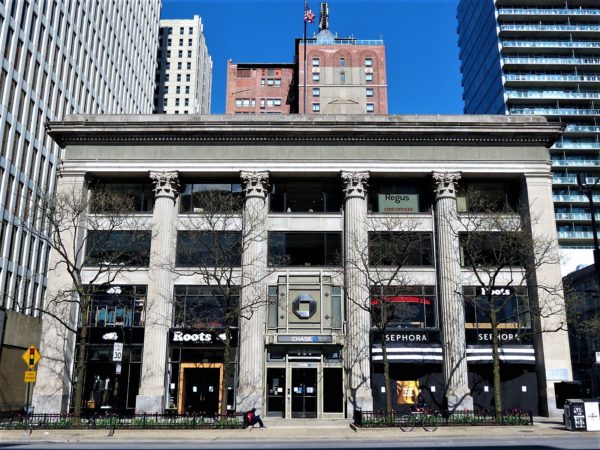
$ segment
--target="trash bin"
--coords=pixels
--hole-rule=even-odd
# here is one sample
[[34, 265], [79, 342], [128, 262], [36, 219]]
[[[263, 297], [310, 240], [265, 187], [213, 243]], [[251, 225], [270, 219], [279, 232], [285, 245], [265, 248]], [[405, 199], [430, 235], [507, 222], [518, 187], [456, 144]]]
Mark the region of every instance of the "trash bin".
[[564, 402], [564, 406], [565, 428], [571, 431], [586, 431], [586, 419], [585, 412], [584, 401], [580, 399], [566, 399]]

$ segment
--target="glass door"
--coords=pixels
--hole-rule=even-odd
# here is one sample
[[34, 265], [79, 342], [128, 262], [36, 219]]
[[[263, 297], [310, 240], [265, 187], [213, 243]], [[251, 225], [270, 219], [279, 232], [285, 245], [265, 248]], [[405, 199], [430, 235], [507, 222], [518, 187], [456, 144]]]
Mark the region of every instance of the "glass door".
[[292, 371], [292, 418], [317, 418], [317, 369], [293, 368]]
[[267, 368], [267, 416], [272, 417], [285, 417], [285, 389], [286, 385], [285, 380], [285, 368]]

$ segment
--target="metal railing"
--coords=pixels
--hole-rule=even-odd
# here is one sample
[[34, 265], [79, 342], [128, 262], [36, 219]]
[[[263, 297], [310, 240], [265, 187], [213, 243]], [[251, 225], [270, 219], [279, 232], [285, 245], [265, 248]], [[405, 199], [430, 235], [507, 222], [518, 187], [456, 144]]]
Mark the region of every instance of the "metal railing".
[[572, 81], [576, 82], [595, 81], [600, 81], [600, 74], [584, 74], [580, 75], [564, 74], [537, 74], [507, 73], [505, 77], [507, 81]]
[[563, 9], [555, 8], [499, 8], [498, 11], [499, 14], [507, 14], [530, 15], [600, 15], [600, 9], [575, 9], [561, 8]]
[[521, 114], [528, 115], [534, 115], [538, 114], [549, 115], [564, 115], [568, 116], [575, 115], [600, 115], [600, 109], [590, 109], [568, 108], [510, 108], [510, 114], [521, 115]]
[[504, 40], [501, 42], [504, 47], [533, 48], [600, 48], [600, 42], [572, 41], [534, 41], [512, 40]]
[[69, 414], [9, 414], [0, 416], [0, 429], [21, 429], [25, 430], [42, 429], [173, 429], [243, 429], [244, 422], [242, 412], [228, 415], [185, 415], [151, 414], [119, 415], [114, 414], [83, 416], [78, 419]]
[[566, 58], [534, 57], [508, 57], [506, 56], [501, 59], [505, 64], [509, 63], [518, 64], [565, 64], [569, 65], [574, 64], [587, 64], [596, 65], [600, 64], [600, 58], [578, 58], [574, 57]]
[[600, 25], [570, 25], [548, 24], [504, 24], [500, 26], [501, 31], [572, 31], [600, 31]]
[[[452, 412], [446, 411], [432, 411], [431, 414], [439, 419], [435, 422], [439, 426], [489, 425], [533, 425], [533, 416], [531, 411], [526, 411], [515, 409], [502, 412], [500, 421], [497, 421], [493, 412], [487, 411], [456, 411]], [[355, 410], [353, 421], [356, 426], [367, 428], [394, 427], [399, 427], [401, 417], [411, 413], [407, 411], [380, 412]]]

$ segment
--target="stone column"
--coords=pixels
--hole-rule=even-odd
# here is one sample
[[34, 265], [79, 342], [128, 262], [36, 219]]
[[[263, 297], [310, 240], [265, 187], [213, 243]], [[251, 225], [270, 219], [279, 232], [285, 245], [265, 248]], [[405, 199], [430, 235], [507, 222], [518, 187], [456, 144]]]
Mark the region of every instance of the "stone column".
[[345, 195], [344, 224], [345, 229], [344, 246], [346, 288], [347, 326], [345, 364], [348, 375], [348, 384], [349, 390], [347, 408], [348, 417], [352, 417], [354, 410], [373, 411], [373, 401], [370, 372], [370, 338], [371, 320], [369, 312], [360, 307], [369, 296], [368, 278], [364, 272], [364, 266], [360, 264], [368, 247], [367, 208], [366, 189], [368, 184], [369, 172], [342, 172], [341, 176], [345, 185], [344, 190]]
[[173, 296], [173, 269], [175, 262], [176, 224], [177, 212], [175, 207], [179, 191], [178, 172], [151, 172], [150, 176], [154, 185], [155, 201], [154, 205], [150, 262], [148, 277], [148, 292], [145, 310], [145, 320], [143, 358], [140, 391], [136, 398], [136, 413], [160, 413], [164, 412], [165, 380], [168, 357], [168, 332], [172, 322]]
[[[530, 302], [544, 308], [546, 315], [534, 314], [532, 318], [535, 322], [534, 329], [539, 332], [534, 335], [541, 414], [561, 418], [563, 411], [556, 408], [554, 382], [573, 380], [568, 333], [563, 327], [566, 322], [564, 297], [558, 249], [558, 241], [554, 218], [554, 211], [552, 197], [552, 180], [550, 172], [544, 174], [526, 174], [526, 199], [529, 209], [531, 230], [534, 240], [540, 242], [534, 252], [547, 263], [540, 264], [527, 281]], [[554, 243], [546, 248], [547, 242]], [[541, 255], [540, 248], [545, 248]]]
[[266, 231], [267, 209], [266, 199], [268, 194], [268, 172], [241, 172], [245, 201], [243, 215], [243, 238], [241, 303], [244, 314], [247, 318], [240, 318], [239, 374], [236, 407], [237, 411], [245, 411], [254, 408], [263, 408], [264, 397], [263, 387], [264, 383], [263, 362], [266, 307], [266, 290], [263, 282], [265, 277], [267, 265], [267, 235]]
[[473, 410], [473, 401], [469, 390], [465, 332], [465, 323], [463, 298], [460, 294], [460, 279], [461, 271], [459, 257], [460, 253], [457, 220], [456, 185], [461, 176], [459, 172], [433, 172], [433, 178], [436, 184], [435, 214], [438, 272], [438, 296], [440, 303], [443, 353], [444, 357], [443, 368], [446, 387], [447, 406], [449, 410]]
[[[41, 345], [39, 349], [42, 356], [37, 367], [38, 373], [32, 396], [32, 403], [35, 413], [42, 414], [68, 413], [73, 376], [76, 335], [63, 325], [67, 324], [73, 329], [77, 327], [79, 312], [78, 296], [73, 293], [74, 283], [66, 268], [65, 261], [74, 264], [82, 264], [85, 243], [84, 238], [87, 227], [87, 214], [82, 214], [77, 227], [68, 226], [64, 228], [60, 238], [66, 245], [67, 253], [65, 257], [50, 249], [47, 292], [44, 301], [44, 319], [42, 323]], [[64, 202], [74, 208], [87, 203], [88, 193], [83, 173], [63, 173], [58, 181], [56, 193], [58, 205], [64, 197]], [[26, 366], [17, 360], [24, 370]], [[67, 214], [74, 211], [63, 211]]]

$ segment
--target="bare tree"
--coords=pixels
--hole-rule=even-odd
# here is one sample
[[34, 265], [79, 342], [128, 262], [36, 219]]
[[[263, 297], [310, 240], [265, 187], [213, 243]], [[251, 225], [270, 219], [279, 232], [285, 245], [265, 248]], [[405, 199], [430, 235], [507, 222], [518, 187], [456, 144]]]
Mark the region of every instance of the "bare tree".
[[[536, 235], [533, 231], [538, 219], [530, 216], [525, 206], [499, 203], [474, 190], [467, 190], [465, 194], [466, 209], [451, 219], [460, 244], [462, 265], [470, 270], [468, 280], [457, 280], [457, 292], [464, 297], [466, 308], [475, 316], [469, 320], [485, 322], [491, 334], [494, 396], [494, 409], [497, 420], [501, 418], [502, 406], [500, 360], [501, 330], [509, 328], [529, 335], [566, 329], [566, 323], [561, 320], [554, 329], [541, 329], [542, 318], [564, 314], [564, 302], [556, 300], [562, 297], [562, 287], [559, 279], [555, 285], [543, 285], [538, 282], [537, 272], [544, 266], [558, 263], [558, 254], [553, 241], [545, 236]], [[475, 287], [475, 292], [465, 292], [464, 284]], [[525, 295], [521, 296], [516, 294], [529, 292], [529, 302]]]
[[365, 225], [369, 231], [368, 243], [364, 244], [360, 239], [348, 236], [349, 245], [354, 246], [348, 253], [359, 257], [345, 259], [346, 268], [358, 273], [362, 282], [366, 282], [368, 289], [362, 290], [363, 294], [357, 298], [353, 297], [351, 290], [346, 289], [346, 295], [349, 303], [369, 313], [371, 324], [380, 338], [381, 344], [386, 406], [387, 411], [392, 411], [392, 393], [390, 387], [390, 373], [387, 344], [385, 332], [410, 322], [415, 317], [420, 315], [418, 310], [423, 307], [423, 298], [415, 293], [415, 281], [406, 270], [406, 266], [422, 263], [414, 260], [422, 258], [431, 259], [431, 234], [419, 232], [419, 222], [409, 218], [380, 216], [368, 219]]
[[114, 282], [123, 279], [127, 273], [148, 265], [151, 235], [149, 225], [135, 215], [136, 210], [133, 197], [117, 192], [97, 189], [65, 184], [53, 195], [39, 193], [36, 204], [26, 222], [28, 230], [47, 243], [51, 253], [49, 261], [48, 275], [61, 278], [61, 286], [48, 291], [43, 305], [31, 307], [63, 328], [62, 336], [71, 333], [76, 337], [77, 357], [71, 381], [74, 391], [73, 411], [76, 419], [80, 418], [83, 405], [88, 339], [93, 313], [91, 309], [93, 300], [99, 292], [106, 293]]
[[[264, 267], [264, 262], [258, 254], [254, 260], [245, 260], [245, 269], [252, 267], [260, 269], [255, 271], [258, 275], [254, 277], [243, 276], [241, 256], [251, 257], [247, 247], [260, 243], [266, 247], [266, 234], [257, 233], [259, 222], [263, 220], [260, 211], [248, 211], [242, 216], [244, 205], [242, 196], [226, 191], [208, 190], [193, 194], [194, 209], [182, 222], [182, 229], [178, 236], [177, 262], [167, 268], [180, 277], [193, 277], [201, 280], [209, 293], [203, 304], [193, 309], [185, 308], [180, 300], [175, 299], [175, 325], [202, 328], [220, 333], [224, 350], [221, 407], [222, 413], [227, 410], [230, 379], [232, 375], [231, 359], [235, 354], [235, 346], [240, 319], [249, 320], [258, 309], [265, 308], [269, 301], [263, 286], [265, 280], [274, 270], [273, 266]], [[242, 291], [245, 295], [243, 303], [240, 298]]]

